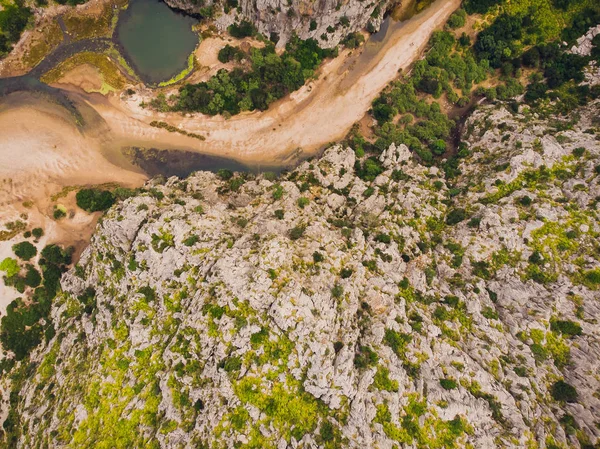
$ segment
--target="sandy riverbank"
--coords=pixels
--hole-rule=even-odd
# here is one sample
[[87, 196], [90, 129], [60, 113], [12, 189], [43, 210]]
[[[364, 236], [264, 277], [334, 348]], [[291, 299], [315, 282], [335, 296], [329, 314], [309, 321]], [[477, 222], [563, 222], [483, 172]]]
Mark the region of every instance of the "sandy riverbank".
[[[20, 92], [5, 97], [0, 104], [0, 192], [0, 223], [4, 224], [18, 220], [25, 222], [29, 230], [35, 227], [42, 227], [47, 235], [39, 243], [39, 250], [47, 242], [58, 242], [67, 246], [74, 245], [79, 251], [87, 244], [100, 214], [88, 214], [76, 207], [74, 198], [75, 192], [65, 188], [69, 186], [90, 185], [112, 182], [131, 187], [141, 185], [145, 179], [144, 175], [118, 167], [108, 162], [101, 154], [101, 145], [106, 142], [99, 132], [89, 136], [77, 126], [73, 117], [63, 108], [39, 95]], [[5, 288], [0, 278], [0, 313], [18, 295], [16, 290]], [[0, 260], [13, 255], [11, 246], [23, 240], [21, 232], [8, 241], [0, 241]], [[53, 219], [53, 208], [58, 204], [66, 208], [68, 216], [58, 221]], [[66, 193], [59, 198], [51, 199], [61, 191]]]
[[[361, 51], [342, 51], [340, 56], [326, 63], [321, 69], [319, 78], [271, 106], [268, 111], [245, 113], [226, 119], [220, 116], [213, 117], [197, 114], [185, 116], [174, 113], [158, 113], [138, 106], [144, 98], [137, 95], [129, 97], [90, 95], [77, 94], [93, 107], [106, 122], [115, 136], [134, 139], [156, 146], [165, 145], [182, 147], [204, 153], [233, 158], [251, 164], [283, 161], [300, 147], [304, 155], [314, 154], [325, 144], [343, 138], [353, 124], [361, 119], [379, 92], [402, 70], [406, 70], [421, 54], [434, 30], [440, 28], [451, 14], [460, 4], [460, 0], [438, 0], [427, 9], [395, 29], [375, 51], [366, 47]], [[163, 120], [184, 130], [206, 136], [206, 140], [202, 141], [148, 126], [152, 120]]]

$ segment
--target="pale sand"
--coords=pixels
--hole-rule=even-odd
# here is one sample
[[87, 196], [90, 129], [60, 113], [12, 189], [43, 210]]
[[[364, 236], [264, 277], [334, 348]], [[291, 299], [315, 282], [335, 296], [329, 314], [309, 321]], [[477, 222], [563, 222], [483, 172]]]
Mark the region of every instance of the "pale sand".
[[76, 86], [88, 93], [101, 91], [103, 84], [103, 80], [102, 75], [97, 68], [90, 64], [82, 64], [68, 71], [58, 80], [57, 85], [66, 84]]
[[[66, 245], [74, 245], [79, 251], [87, 244], [100, 214], [87, 214], [75, 206], [74, 192], [53, 202], [51, 196], [62, 190], [65, 186], [98, 184], [112, 182], [131, 187], [142, 185], [145, 179], [145, 175], [120, 168], [108, 162], [100, 153], [102, 139], [84, 134], [75, 126], [74, 121], [62, 107], [27, 93], [16, 93], [3, 98], [0, 107], [0, 186], [0, 224], [20, 219], [28, 223], [28, 229], [42, 226], [46, 235], [38, 246], [40, 250], [45, 243], [56, 242]], [[6, 306], [19, 295], [15, 290], [5, 287], [0, 276], [0, 314], [4, 313]], [[24, 239], [20, 234], [11, 240], [0, 242], [0, 260], [13, 255], [10, 247]], [[53, 205], [59, 203], [68, 209], [68, 217], [57, 222], [52, 219]], [[28, 208], [22, 206], [25, 201], [33, 202], [33, 206]], [[26, 214], [27, 218], [23, 220], [21, 214]]]

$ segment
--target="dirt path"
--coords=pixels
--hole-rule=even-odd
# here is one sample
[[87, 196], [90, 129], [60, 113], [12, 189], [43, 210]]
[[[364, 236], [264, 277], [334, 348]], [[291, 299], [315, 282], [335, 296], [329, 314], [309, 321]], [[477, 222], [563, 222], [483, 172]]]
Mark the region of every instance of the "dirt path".
[[[140, 97], [134, 96], [124, 100], [115, 96], [107, 98], [99, 95], [81, 95], [103, 118], [117, 138], [135, 141], [142, 145], [177, 147], [204, 153], [234, 158], [250, 164], [281, 162], [300, 147], [304, 155], [313, 154], [326, 144], [342, 138], [356, 121], [361, 119], [375, 97], [403, 69], [407, 69], [419, 56], [426, 45], [432, 32], [443, 25], [449, 16], [460, 5], [460, 0], [438, 0], [427, 9], [394, 29], [381, 45], [369, 44], [360, 52], [345, 51], [322, 67], [319, 79], [308, 84], [298, 91], [274, 104], [265, 112], [243, 113], [227, 120], [220, 116], [212, 117], [199, 114], [184, 116], [174, 113], [162, 114], [139, 107]], [[163, 120], [184, 130], [206, 136], [206, 140], [202, 141], [148, 126], [152, 120]]]

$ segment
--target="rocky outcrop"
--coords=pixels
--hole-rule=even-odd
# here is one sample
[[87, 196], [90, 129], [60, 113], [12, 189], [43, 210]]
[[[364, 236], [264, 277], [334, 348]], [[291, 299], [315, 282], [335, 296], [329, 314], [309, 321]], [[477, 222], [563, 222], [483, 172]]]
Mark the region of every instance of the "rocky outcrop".
[[251, 21], [261, 33], [268, 37], [275, 35], [279, 38], [278, 45], [284, 45], [294, 33], [303, 39], [313, 38], [318, 40], [322, 48], [330, 48], [335, 46], [345, 37], [349, 34], [366, 28], [372, 31], [379, 30], [384, 15], [392, 0], [383, 0], [376, 2], [370, 2], [358, 0], [347, 0], [343, 1], [333, 0], [292, 0], [285, 2], [278, 0], [240, 0], [237, 8], [227, 8], [227, 12], [223, 11], [223, 7], [219, 4], [213, 4], [211, 0], [204, 2], [194, 2], [187, 0], [166, 0], [167, 4], [178, 9], [192, 13], [200, 13], [204, 7], [210, 6], [218, 11], [215, 22], [218, 28], [224, 30], [233, 23], [246, 19]]
[[428, 447], [578, 447], [598, 440], [600, 335], [599, 248], [600, 147], [597, 137], [598, 102], [577, 112], [578, 120], [563, 128], [555, 121], [550, 125], [528, 112], [516, 115], [498, 107], [481, 107], [465, 124], [467, 144], [457, 177], [448, 182], [439, 168], [418, 165], [405, 146], [392, 146], [377, 159], [357, 161], [353, 150], [337, 146], [278, 179], [200, 172], [185, 179], [152, 180], [143, 192], [108, 211], [77, 267], [62, 278], [63, 292], [51, 310], [57, 334], [33, 355], [30, 373], [20, 392], [21, 447], [152, 447], [159, 448], [238, 447]]
[[[590, 28], [586, 34], [577, 39], [576, 45], [573, 45], [569, 52], [582, 56], [591, 56], [593, 47], [594, 47], [593, 42], [594, 38], [600, 34], [600, 25]], [[600, 85], [600, 67], [596, 61], [591, 61], [585, 72], [585, 83], [591, 86]]]

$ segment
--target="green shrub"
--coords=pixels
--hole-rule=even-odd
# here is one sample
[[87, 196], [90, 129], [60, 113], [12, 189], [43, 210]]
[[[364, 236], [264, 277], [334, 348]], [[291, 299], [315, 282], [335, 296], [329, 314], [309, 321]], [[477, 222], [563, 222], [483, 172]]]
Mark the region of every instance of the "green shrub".
[[242, 362], [240, 358], [236, 356], [234, 356], [226, 359], [223, 365], [223, 369], [228, 373], [240, 370], [242, 366]]
[[456, 389], [458, 385], [456, 381], [453, 379], [448, 378], [444, 378], [439, 380], [441, 386], [446, 390], [451, 390]]
[[184, 240], [183, 243], [186, 246], [190, 247], [194, 245], [200, 240], [199, 236], [194, 234], [195, 235], [191, 235]]
[[280, 184], [276, 184], [274, 187], [273, 191], [272, 196], [274, 200], [280, 200], [283, 196], [284, 192], [285, 192], [283, 188]]
[[279, 210], [275, 210], [274, 213], [275, 217], [281, 220], [284, 218], [284, 211], [281, 209], [277, 209]]
[[324, 256], [319, 252], [315, 251], [313, 254], [313, 259], [314, 263], [319, 263], [323, 261], [324, 261]]
[[59, 220], [65, 217], [66, 217], [66, 211], [61, 207], [54, 206], [53, 215], [53, 217], [55, 220]]
[[594, 270], [589, 270], [584, 272], [583, 275], [583, 283], [588, 287], [593, 289], [597, 289], [600, 285], [600, 269], [592, 269]]
[[413, 340], [410, 334], [400, 333], [391, 329], [386, 329], [384, 336], [384, 343], [390, 347], [393, 351], [400, 359], [404, 359], [405, 357], [406, 346]]
[[572, 321], [566, 320], [556, 320], [552, 319], [550, 322], [550, 326], [552, 331], [557, 332], [570, 337], [582, 335], [582, 329], [579, 324]]
[[290, 239], [293, 240], [297, 240], [303, 236], [306, 229], [306, 225], [302, 224], [296, 226], [290, 230], [289, 235]]
[[467, 15], [465, 10], [461, 9], [460, 9], [456, 11], [449, 17], [449, 18], [447, 23], [450, 28], [455, 29], [463, 27], [465, 24]]
[[446, 224], [451, 225], [455, 225], [461, 222], [467, 218], [467, 215], [465, 209], [460, 208], [456, 208], [449, 212], [445, 220]]
[[527, 207], [531, 205], [532, 203], [532, 199], [528, 196], [524, 196], [520, 198], [519, 199], [519, 203], [523, 206]]
[[480, 226], [481, 218], [479, 217], [472, 217], [467, 224], [468, 227], [473, 228], [477, 228]]
[[343, 268], [340, 272], [340, 277], [343, 279], [349, 278], [353, 273], [353, 270], [350, 268]]
[[391, 237], [387, 234], [383, 233], [379, 233], [375, 238], [375, 241], [387, 244], [391, 243]]
[[231, 170], [225, 169], [219, 169], [216, 174], [219, 178], [225, 181], [226, 181], [230, 180], [233, 176], [233, 172]]
[[0, 264], [0, 271], [4, 271], [5, 272], [7, 277], [10, 278], [16, 275], [20, 272], [20, 268], [18, 263], [15, 259], [8, 257], [3, 260]]
[[228, 27], [229, 34], [234, 37], [240, 39], [247, 37], [251, 37], [255, 35], [257, 31], [255, 27], [252, 23], [247, 20], [243, 20], [238, 24], [234, 23]]
[[387, 391], [392, 392], [397, 392], [399, 389], [399, 385], [397, 381], [390, 379], [389, 374], [390, 373], [388, 368], [379, 365], [374, 377], [374, 381], [373, 385], [379, 390]]
[[355, 355], [354, 362], [354, 366], [359, 369], [363, 369], [371, 366], [375, 366], [379, 359], [378, 355], [371, 348], [367, 346], [360, 346], [357, 353]]
[[27, 268], [24, 281], [27, 286], [34, 288], [38, 287], [40, 284], [42, 279], [40, 274], [36, 268], [32, 265], [28, 265]]
[[245, 57], [245, 53], [238, 48], [239, 47], [234, 47], [228, 44], [218, 52], [218, 60], [223, 63], [227, 63], [234, 59], [239, 61]]
[[584, 147], [576, 147], [572, 152], [575, 157], [579, 157], [578, 158], [583, 156], [586, 150]]
[[570, 402], [568, 403], [576, 402], [578, 398], [577, 390], [571, 385], [567, 383], [562, 380], [559, 380], [552, 385], [551, 390], [551, 394], [553, 398], [557, 401], [562, 402]]
[[107, 210], [115, 203], [116, 199], [113, 193], [109, 191], [96, 189], [83, 189], [76, 193], [76, 200], [78, 207], [89, 212], [94, 212]]
[[36, 240], [40, 238], [44, 235], [44, 233], [43, 229], [38, 227], [39, 228], [35, 228], [31, 231], [32, 233], [32, 234]]
[[302, 209], [310, 203], [309, 199], [305, 197], [300, 197], [297, 201], [298, 206]]
[[37, 249], [34, 245], [26, 241], [22, 242], [14, 245], [13, 244], [12, 249], [16, 256], [23, 260], [27, 261], [37, 255]]
[[332, 289], [331, 288], [331, 293], [333, 297], [337, 299], [341, 298], [344, 292], [344, 290], [342, 286], [336, 283]]

